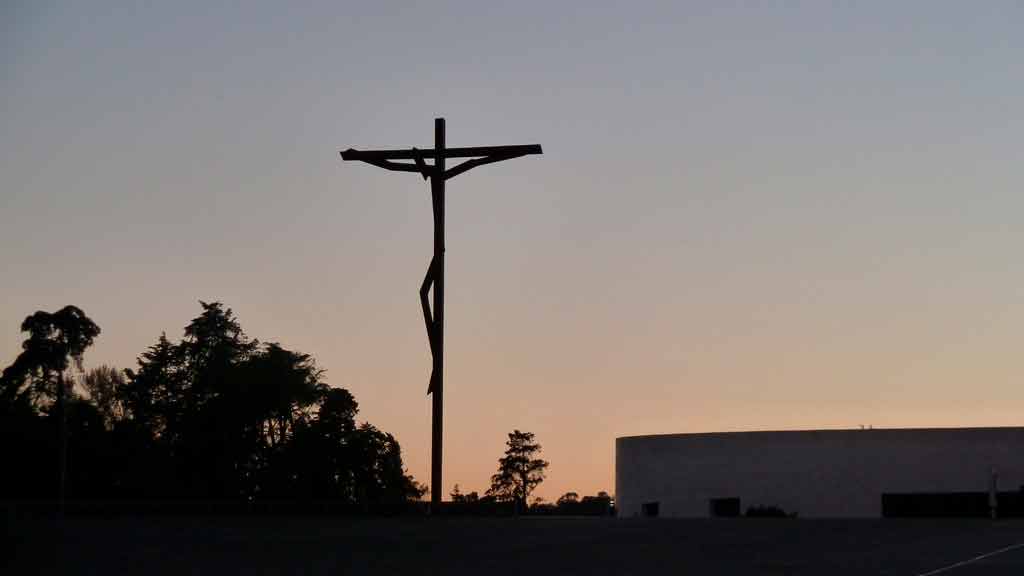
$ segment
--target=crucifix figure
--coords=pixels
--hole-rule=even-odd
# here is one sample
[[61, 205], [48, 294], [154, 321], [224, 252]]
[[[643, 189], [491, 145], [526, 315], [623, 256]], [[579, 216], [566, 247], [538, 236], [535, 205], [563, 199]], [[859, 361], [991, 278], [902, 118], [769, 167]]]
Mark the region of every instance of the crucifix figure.
[[[431, 507], [436, 510], [442, 500], [442, 439], [444, 319], [444, 297], [445, 181], [478, 166], [543, 152], [540, 145], [521, 145], [459, 148], [445, 148], [445, 120], [439, 117], [435, 122], [435, 144], [433, 149], [367, 150], [348, 149], [340, 153], [343, 160], [362, 161], [372, 165], [390, 170], [417, 173], [430, 180], [434, 226], [434, 254], [419, 292], [433, 362], [427, 393], [432, 396]], [[465, 158], [466, 160], [447, 170], [445, 160], [450, 158]], [[433, 290], [433, 306], [430, 306], [429, 295]], [[428, 164], [426, 160], [433, 160], [433, 165]], [[412, 162], [399, 162], [395, 160], [404, 160]]]

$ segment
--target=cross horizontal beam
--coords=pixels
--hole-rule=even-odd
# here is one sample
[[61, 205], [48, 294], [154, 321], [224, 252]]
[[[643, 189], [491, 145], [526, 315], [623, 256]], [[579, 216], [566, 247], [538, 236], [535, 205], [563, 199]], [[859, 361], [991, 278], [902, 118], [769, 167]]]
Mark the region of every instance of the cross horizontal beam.
[[[533, 154], [542, 154], [542, 147], [538, 144], [522, 145], [446, 148], [442, 152], [444, 158], [467, 158], [489, 156], [510, 156], [515, 157]], [[414, 160], [418, 158], [427, 159], [437, 159], [437, 152], [433, 149], [364, 150], [356, 150], [351, 148], [340, 153], [343, 160], [360, 160], [364, 161], [383, 160]]]

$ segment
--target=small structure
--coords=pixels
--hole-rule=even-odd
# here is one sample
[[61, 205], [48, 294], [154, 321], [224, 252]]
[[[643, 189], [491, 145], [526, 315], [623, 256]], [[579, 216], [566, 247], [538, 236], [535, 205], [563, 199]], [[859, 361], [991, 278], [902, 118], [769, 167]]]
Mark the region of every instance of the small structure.
[[[616, 505], [619, 517], [645, 516], [692, 517], [789, 514], [805, 517], [959, 516], [1024, 515], [1024, 427], [992, 428], [869, 429], [682, 434], [626, 437], [616, 438]], [[995, 486], [997, 469], [999, 486]]]

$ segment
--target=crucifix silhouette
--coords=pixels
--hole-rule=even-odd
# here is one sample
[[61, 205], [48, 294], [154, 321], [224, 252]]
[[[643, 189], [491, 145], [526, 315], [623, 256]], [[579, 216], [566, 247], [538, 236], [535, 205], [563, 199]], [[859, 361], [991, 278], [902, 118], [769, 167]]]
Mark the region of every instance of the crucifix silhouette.
[[[478, 166], [543, 152], [540, 145], [519, 145], [480, 147], [445, 148], [445, 120], [438, 117], [435, 121], [435, 144], [433, 149], [367, 150], [348, 149], [340, 153], [343, 160], [360, 161], [389, 170], [419, 173], [425, 180], [430, 178], [434, 228], [434, 253], [419, 292], [420, 300], [433, 361], [427, 394], [432, 396], [431, 489], [431, 507], [436, 510], [442, 500], [442, 445], [444, 312], [445, 181]], [[445, 168], [447, 158], [467, 158], [463, 162], [449, 169]], [[433, 289], [433, 308], [427, 298]], [[412, 162], [398, 162], [394, 160], [411, 160]], [[426, 164], [432, 158], [433, 164]]]

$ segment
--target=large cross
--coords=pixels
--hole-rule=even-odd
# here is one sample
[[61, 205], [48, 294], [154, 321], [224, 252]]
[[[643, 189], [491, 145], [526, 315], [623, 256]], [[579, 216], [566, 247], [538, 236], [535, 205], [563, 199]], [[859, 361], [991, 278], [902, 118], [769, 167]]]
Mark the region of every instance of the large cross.
[[[459, 148], [445, 148], [445, 120], [438, 117], [435, 121], [435, 144], [433, 149], [371, 150], [348, 149], [340, 153], [343, 160], [362, 161], [384, 169], [418, 173], [425, 179], [430, 179], [434, 225], [434, 254], [420, 289], [420, 299], [433, 361], [427, 393], [432, 395], [431, 508], [437, 510], [442, 500], [442, 443], [444, 316], [445, 181], [478, 166], [542, 152], [541, 145], [519, 145]], [[445, 167], [447, 158], [467, 158], [463, 162], [449, 169]], [[433, 308], [427, 296], [433, 287]], [[396, 162], [396, 160], [411, 160], [412, 162]], [[426, 160], [433, 160], [433, 164], [428, 164]]]

